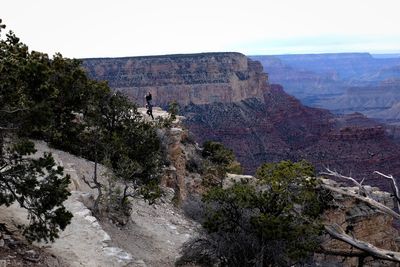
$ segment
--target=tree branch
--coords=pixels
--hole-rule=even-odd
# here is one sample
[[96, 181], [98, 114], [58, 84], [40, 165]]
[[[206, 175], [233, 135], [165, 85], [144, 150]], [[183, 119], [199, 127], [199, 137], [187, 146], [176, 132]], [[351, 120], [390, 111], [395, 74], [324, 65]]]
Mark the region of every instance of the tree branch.
[[26, 108], [18, 108], [20, 109], [8, 110], [0, 110], [0, 114], [1, 112], [3, 113], [12, 114], [17, 112], [29, 110]]
[[354, 178], [342, 175], [335, 171], [333, 171], [328, 168], [326, 168], [327, 172], [321, 172], [321, 174], [323, 174], [331, 176], [348, 180], [352, 181], [357, 187], [358, 185], [359, 191], [359, 192], [365, 194], [363, 195], [370, 198], [370, 194], [367, 191], [362, 184], [364, 180], [364, 178], [359, 184]]
[[364, 241], [359, 240], [348, 235], [344, 231], [339, 225], [335, 224], [325, 226], [325, 230], [334, 238], [342, 241], [354, 247], [366, 252], [374, 257], [385, 260], [397, 262], [400, 262], [400, 253], [398, 252], [382, 249]]
[[396, 181], [392, 175], [386, 175], [382, 173], [379, 172], [379, 171], [375, 171], [373, 172], [384, 177], [391, 180], [392, 182], [392, 184], [394, 188], [393, 192], [394, 191], [397, 202], [398, 207], [400, 208], [400, 195], [398, 186]]
[[87, 185], [92, 189], [96, 189], [97, 187], [93, 185], [90, 184], [90, 181], [87, 180], [85, 176], [82, 176], [82, 179], [86, 185]]
[[371, 198], [362, 196], [358, 194], [338, 188], [334, 187], [324, 184], [321, 185], [321, 186], [331, 191], [344, 195], [350, 196], [362, 201], [368, 204], [369, 205], [374, 207], [378, 209], [384, 213], [389, 215], [395, 218], [400, 220], [400, 214], [397, 213], [388, 207], [382, 204]]

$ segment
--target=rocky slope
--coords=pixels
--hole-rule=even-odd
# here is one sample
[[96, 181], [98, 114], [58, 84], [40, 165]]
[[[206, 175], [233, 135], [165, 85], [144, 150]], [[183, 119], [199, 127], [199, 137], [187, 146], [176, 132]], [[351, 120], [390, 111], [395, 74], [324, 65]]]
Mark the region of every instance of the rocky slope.
[[400, 86], [400, 80], [395, 80], [389, 81], [385, 81], [373, 86], [363, 87], [353, 87], [349, 88], [341, 95], [335, 98], [329, 98], [318, 101], [318, 105], [326, 108], [336, 113], [343, 113], [360, 112], [372, 118], [381, 119], [385, 121], [396, 120], [396, 110], [395, 106], [400, 104], [400, 96], [399, 92]]
[[177, 100], [181, 105], [183, 113], [187, 118], [186, 123], [189, 130], [194, 133], [195, 139], [200, 143], [206, 140], [214, 140], [222, 142], [233, 150], [244, 167], [247, 173], [252, 173], [261, 164], [266, 161], [295, 160], [306, 159], [310, 161], [320, 170], [327, 166], [347, 174], [351, 173], [357, 178], [368, 177], [372, 185], [381, 185], [382, 180], [370, 176], [373, 171], [378, 170], [400, 176], [399, 147], [388, 138], [383, 127], [359, 114], [341, 117], [337, 117], [325, 110], [303, 106], [297, 99], [286, 94], [281, 86], [270, 86], [260, 64], [249, 59], [239, 53], [207, 53], [209, 54], [180, 55], [108, 59], [85, 59], [84, 64], [91, 76], [97, 79], [108, 79], [111, 86], [116, 90], [124, 90], [142, 106], [144, 93], [151, 90], [155, 103], [165, 104], [172, 100]]
[[[94, 167], [94, 163], [62, 151], [50, 148], [43, 142], [36, 142], [37, 153], [51, 152], [57, 163], [64, 167], [65, 173], [71, 175], [71, 183], [69, 187], [71, 195], [64, 203], [65, 207], [74, 215], [70, 224], [60, 235], [56, 242], [51, 244], [36, 243], [33, 251], [41, 260], [35, 263], [21, 258], [27, 254], [31, 248], [24, 248], [22, 252], [15, 251], [23, 256], [17, 260], [13, 253], [11, 244], [9, 250], [5, 250], [4, 245], [8, 248], [10, 237], [1, 245], [3, 238], [2, 231], [0, 227], [0, 265], [5, 258], [6, 266], [52, 266], [73, 267], [77, 266], [100, 267], [123, 266], [141, 267], [150, 266], [160, 267], [173, 266], [180, 253], [181, 245], [197, 232], [198, 224], [184, 216], [182, 211], [176, 207], [176, 199], [180, 196], [179, 192], [186, 194], [185, 179], [186, 175], [183, 171], [185, 167], [185, 161], [182, 168], [175, 159], [173, 153], [178, 153], [177, 158], [185, 155], [184, 151], [174, 152], [173, 147], [182, 146], [181, 141], [185, 135], [183, 130], [177, 126], [171, 129], [162, 129], [160, 136], [166, 146], [166, 155], [171, 159], [168, 173], [177, 179], [162, 188], [164, 195], [154, 205], [150, 205], [145, 201], [138, 199], [132, 201], [132, 214], [125, 226], [117, 226], [107, 220], [99, 220], [94, 217], [86, 205], [91, 203], [93, 197], [96, 193], [83, 182], [82, 177], [91, 177]], [[15, 204], [9, 207], [0, 206], [0, 222], [6, 223], [8, 229], [16, 229], [17, 224], [26, 223], [26, 211]], [[105, 184], [106, 169], [100, 165], [99, 173], [100, 181]], [[154, 112], [155, 117], [166, 117], [167, 113], [155, 107]], [[164, 186], [169, 176], [165, 175], [163, 182]], [[138, 111], [145, 113], [144, 109]], [[147, 115], [143, 114], [147, 120]]]

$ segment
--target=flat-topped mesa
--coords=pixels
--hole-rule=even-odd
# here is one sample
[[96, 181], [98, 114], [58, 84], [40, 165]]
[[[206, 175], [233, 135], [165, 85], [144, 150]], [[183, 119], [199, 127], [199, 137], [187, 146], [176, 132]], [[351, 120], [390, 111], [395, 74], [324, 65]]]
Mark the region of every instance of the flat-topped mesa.
[[258, 61], [254, 61], [239, 53], [231, 52], [227, 53], [208, 53], [136, 57], [83, 59], [83, 64], [91, 77], [100, 80], [107, 80], [112, 88], [125, 93], [139, 105], [144, 105], [145, 101], [144, 97], [147, 92], [151, 91], [156, 105], [164, 106], [174, 100], [183, 105], [192, 104], [208, 104], [216, 102], [228, 103], [235, 102], [250, 98], [257, 98], [263, 102], [263, 93], [268, 87], [267, 74], [263, 72], [263, 67]]

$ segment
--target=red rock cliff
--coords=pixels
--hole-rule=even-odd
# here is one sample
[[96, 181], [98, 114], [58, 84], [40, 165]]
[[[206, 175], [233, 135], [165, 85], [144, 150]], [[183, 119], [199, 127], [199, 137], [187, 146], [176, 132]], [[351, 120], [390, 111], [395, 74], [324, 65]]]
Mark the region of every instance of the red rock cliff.
[[263, 93], [267, 86], [267, 76], [263, 71], [262, 65], [256, 61], [252, 61], [242, 54], [238, 53], [205, 53], [201, 54], [154, 56], [149, 57], [89, 59], [84, 60], [84, 65], [90, 75], [98, 80], [107, 80], [112, 88], [124, 92], [140, 105], [144, 105], [144, 96], [149, 90], [152, 94], [156, 105], [165, 105], [174, 100], [178, 101], [181, 105], [194, 104], [206, 104], [216, 102], [228, 103], [237, 102], [249, 98], [257, 98], [263, 101]]

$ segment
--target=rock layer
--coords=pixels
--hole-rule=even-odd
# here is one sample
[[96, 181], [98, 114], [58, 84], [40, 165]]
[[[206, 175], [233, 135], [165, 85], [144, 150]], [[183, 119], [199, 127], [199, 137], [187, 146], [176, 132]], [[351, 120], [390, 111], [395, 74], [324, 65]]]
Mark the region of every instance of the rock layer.
[[253, 97], [262, 100], [263, 91], [266, 87], [267, 76], [259, 62], [251, 60], [239, 53], [205, 53], [201, 54], [175, 55], [110, 59], [106, 58], [90, 59], [84, 59], [84, 66], [88, 71], [89, 75], [98, 80], [106, 80], [113, 89], [125, 92], [128, 96], [140, 105], [144, 105], [144, 96], [149, 90], [152, 94], [156, 105], [164, 106], [175, 100], [184, 106], [190, 103], [197, 104], [204, 104], [216, 102], [228, 103], [236, 102]]
[[387, 181], [377, 176], [372, 175], [374, 169], [392, 173], [396, 176], [400, 176], [399, 147], [386, 136], [383, 127], [359, 114], [354, 114], [350, 116], [336, 117], [327, 111], [303, 106], [299, 101], [285, 93], [280, 86], [272, 85], [270, 90], [265, 92], [264, 104], [256, 99], [249, 99], [236, 103], [224, 104], [192, 105], [185, 107], [186, 124], [196, 137], [199, 143], [209, 140], [215, 140], [223, 143], [234, 150], [238, 159], [243, 165], [247, 173], [253, 173], [259, 165], [265, 162], [275, 162], [288, 159], [295, 161], [305, 159], [314, 164], [320, 172], [326, 167], [337, 170], [346, 175], [352, 175], [356, 178], [367, 178], [366, 183], [385, 189], [389, 189]]

